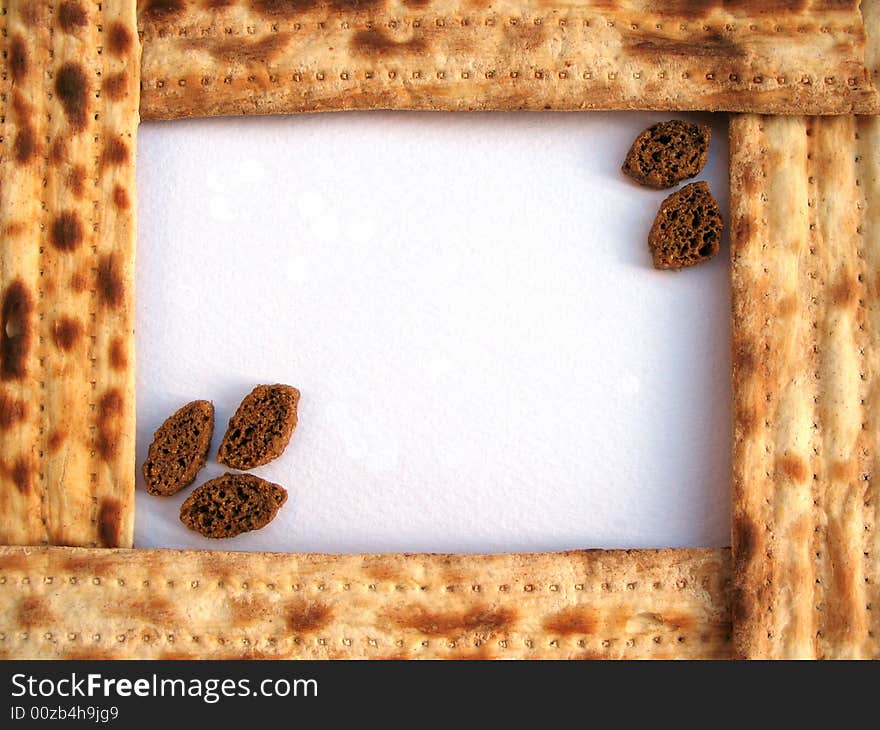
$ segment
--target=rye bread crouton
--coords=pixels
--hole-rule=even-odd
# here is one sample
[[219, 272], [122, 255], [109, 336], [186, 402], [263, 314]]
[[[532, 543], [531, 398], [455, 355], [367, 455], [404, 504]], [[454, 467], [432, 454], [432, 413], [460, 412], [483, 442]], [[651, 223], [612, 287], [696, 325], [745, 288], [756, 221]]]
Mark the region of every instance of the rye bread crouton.
[[186, 404], [165, 420], [155, 432], [142, 469], [147, 491], [155, 496], [169, 496], [192, 484], [201, 468], [205, 465], [214, 430], [214, 408], [211, 402], [204, 400], [197, 400]]

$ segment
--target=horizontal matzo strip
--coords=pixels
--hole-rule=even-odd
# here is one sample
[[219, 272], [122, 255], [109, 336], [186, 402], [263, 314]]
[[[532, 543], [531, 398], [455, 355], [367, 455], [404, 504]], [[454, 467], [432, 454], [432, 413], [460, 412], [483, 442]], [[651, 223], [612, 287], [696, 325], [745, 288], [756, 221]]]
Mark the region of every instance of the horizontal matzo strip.
[[132, 544], [134, 483], [133, 279], [134, 233], [134, 136], [138, 121], [140, 56], [134, 0], [69, 0], [59, 4], [10, 2], [0, 17], [4, 63], [2, 186], [0, 190], [0, 246], [4, 365], [0, 379], [0, 502], [3, 506], [0, 542], [7, 544], [53, 544], [95, 546], [128, 546]]
[[99, 550], [56, 548], [0, 548], [0, 655], [4, 658], [223, 658], [449, 658], [573, 659], [582, 658], [726, 658], [730, 652], [728, 604], [729, 550], [600, 551], [484, 556], [426, 555], [314, 555], [144, 550]]
[[522, 109], [696, 109], [796, 114], [877, 113], [878, 97], [865, 66], [865, 35], [858, 1], [786, 3], [781, 9], [761, 0], [668, 3], [651, 0], [524, 0], [165, 0], [139, 0], [139, 26], [144, 45], [141, 114], [146, 119], [360, 109], [432, 109], [443, 110]]
[[745, 116], [733, 119], [731, 131], [731, 218], [733, 267], [735, 424], [733, 517], [734, 583], [733, 612], [736, 653], [749, 658], [866, 658], [880, 655], [877, 538], [880, 416], [880, 117], [803, 118]]

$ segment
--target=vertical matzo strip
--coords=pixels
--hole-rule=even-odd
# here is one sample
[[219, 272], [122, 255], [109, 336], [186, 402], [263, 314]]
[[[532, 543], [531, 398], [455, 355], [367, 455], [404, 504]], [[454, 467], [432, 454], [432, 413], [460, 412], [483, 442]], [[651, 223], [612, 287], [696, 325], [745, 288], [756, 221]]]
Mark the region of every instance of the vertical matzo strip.
[[841, 117], [833, 119], [811, 121], [813, 186], [815, 272], [813, 325], [816, 339], [816, 448], [814, 497], [818, 514], [813, 544], [817, 553], [816, 638], [818, 656], [829, 658], [865, 658], [867, 654], [867, 602], [862, 554], [864, 482], [859, 471], [858, 444], [864, 418], [860, 393], [864, 352], [860, 344], [859, 325], [865, 300], [861, 230], [861, 194], [856, 184], [855, 117]]
[[[100, 3], [68, 0], [57, 4], [10, 3], [6, 19], [7, 65], [13, 61], [28, 70], [4, 97], [6, 127], [0, 209], [5, 227], [30, 226], [26, 238], [4, 237], [2, 287], [7, 290], [20, 279], [30, 288], [32, 320], [27, 346], [18, 349], [29, 358], [18, 380], [20, 393], [2, 393], [25, 404], [27, 418], [2, 417], [10, 423], [11, 437], [2, 439], [0, 494], [6, 508], [0, 534], [3, 543], [130, 546], [133, 527], [134, 411], [132, 335], [132, 270], [134, 250], [134, 132], [137, 122], [139, 60], [134, 0], [112, 0]], [[26, 165], [22, 153], [8, 144], [10, 130], [20, 134], [22, 109], [29, 109], [33, 125], [41, 125]], [[28, 52], [17, 55], [11, 45], [21, 36]], [[27, 106], [15, 100], [25, 95]]]
[[693, 550], [596, 551], [513, 555], [317, 555], [145, 550], [97, 550], [53, 548], [0, 548], [0, 655], [4, 658], [157, 658], [456, 659], [727, 658], [730, 652], [728, 602], [729, 550]]
[[95, 266], [94, 337], [91, 356], [94, 368], [93, 412], [95, 432], [95, 480], [93, 493], [98, 546], [131, 546], [134, 526], [135, 422], [134, 343], [135, 178], [136, 131], [138, 123], [140, 50], [136, 28], [135, 0], [118, 2], [102, 3], [103, 67], [101, 81], [102, 112], [97, 131], [98, 141], [92, 223], [98, 233]]
[[41, 410], [43, 377], [39, 362], [39, 311], [42, 291], [40, 251], [44, 218], [42, 207], [46, 122], [45, 93], [49, 48], [49, 35], [44, 11], [35, 3], [3, 2], [0, 19], [3, 66], [0, 98], [2, 126], [0, 157], [0, 322], [0, 516], [0, 541], [4, 544], [39, 544], [47, 541], [45, 518], [45, 483], [39, 466], [42, 434]]
[[877, 140], [877, 119], [740, 117], [733, 120], [731, 132], [731, 205], [733, 264], [735, 417], [733, 537], [735, 587], [733, 605], [736, 650], [743, 656], [759, 658], [861, 658], [875, 656], [876, 546], [871, 536], [876, 521], [877, 439], [877, 362], [880, 357], [877, 266], [880, 262], [880, 243], [876, 228], [878, 156], [870, 143]]
[[863, 278], [866, 289], [862, 319], [861, 345], [866, 352], [863, 359], [864, 379], [862, 385], [865, 424], [861, 435], [859, 475], [870, 479], [865, 483], [864, 506], [864, 521], [867, 529], [863, 533], [864, 576], [872, 607], [868, 616], [868, 628], [871, 639], [869, 652], [873, 656], [880, 656], [880, 598], [878, 594], [880, 547], [880, 496], [876, 485], [880, 475], [880, 355], [880, 245], [880, 117], [862, 117], [857, 119], [857, 172], [859, 185], [863, 198], [862, 236], [864, 241]]
[[865, 66], [865, 36], [858, 1], [785, 3], [783, 8], [760, 0], [667, 3], [654, 0], [494, 0], [232, 0], [206, 3], [201, 0], [139, 0], [139, 25], [144, 45], [142, 114], [145, 119], [232, 114], [257, 114], [354, 109], [693, 109], [816, 114], [878, 111], [878, 97]]
[[97, 4], [83, 2], [56, 12], [56, 23], [51, 41], [53, 58], [49, 72], [48, 106], [49, 120], [45, 198], [49, 213], [41, 255], [44, 291], [41, 309], [41, 355], [44, 378], [43, 416], [47, 429], [44, 442], [43, 474], [47, 486], [49, 543], [65, 545], [92, 545], [95, 539], [91, 475], [93, 471], [91, 415], [93, 365], [90, 359], [90, 337], [94, 334], [92, 285], [93, 252], [99, 235], [90, 223], [94, 194], [94, 169], [97, 99], [103, 59], [94, 51], [99, 44]]

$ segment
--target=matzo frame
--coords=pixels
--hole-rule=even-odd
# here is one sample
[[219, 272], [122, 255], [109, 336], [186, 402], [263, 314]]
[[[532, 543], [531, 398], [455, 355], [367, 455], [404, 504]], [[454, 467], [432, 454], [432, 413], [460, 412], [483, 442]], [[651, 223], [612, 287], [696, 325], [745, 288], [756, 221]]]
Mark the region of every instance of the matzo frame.
[[[378, 0], [144, 0], [137, 23], [134, 0], [63, 0], [53, 5], [7, 0], [2, 7], [3, 184], [0, 199], [3, 317], [0, 499], [12, 520], [2, 541], [12, 544], [130, 545], [133, 519], [134, 459], [133, 346], [133, 149], [139, 102], [145, 118], [357, 108], [512, 109], [656, 108], [791, 113], [877, 113], [877, 96], [865, 56], [865, 30], [858, 2], [832, 10], [806, 7], [771, 16], [758, 2], [659, 8], [650, 3], [472, 3]], [[9, 657], [448, 657], [452, 658], [729, 657], [731, 606], [740, 611], [744, 590], [730, 585], [727, 549], [601, 552], [481, 556], [314, 556], [42, 547], [0, 548], [0, 653]], [[748, 233], [734, 228], [734, 255]], [[865, 16], [876, 19], [875, 4], [866, 3]], [[766, 195], [755, 187], [733, 193]], [[139, 64], [138, 34], [145, 48]]]

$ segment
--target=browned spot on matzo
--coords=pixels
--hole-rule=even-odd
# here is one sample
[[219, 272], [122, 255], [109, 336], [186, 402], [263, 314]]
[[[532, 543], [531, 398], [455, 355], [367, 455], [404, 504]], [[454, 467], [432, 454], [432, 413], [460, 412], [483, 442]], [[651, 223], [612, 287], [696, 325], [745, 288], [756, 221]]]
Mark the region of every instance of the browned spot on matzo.
[[118, 101], [124, 98], [127, 92], [128, 78], [127, 72], [123, 70], [109, 75], [103, 79], [102, 86], [102, 90], [111, 100]]
[[22, 494], [26, 494], [30, 493], [32, 484], [32, 467], [30, 459], [23, 457], [19, 457], [12, 466], [10, 475], [14, 484]]
[[507, 631], [511, 629], [516, 620], [516, 614], [512, 608], [505, 607], [475, 606], [462, 612], [446, 611], [435, 611], [423, 605], [410, 605], [394, 611], [389, 615], [389, 619], [402, 628], [415, 630], [426, 635], [453, 636], [465, 633], [490, 634]]
[[121, 504], [118, 500], [111, 498], [105, 498], [100, 505], [98, 516], [98, 532], [101, 544], [105, 547], [117, 547], [120, 543], [121, 530], [122, 510]]
[[776, 468], [783, 477], [799, 482], [805, 482], [808, 476], [808, 467], [803, 458], [793, 454], [786, 454], [778, 459]]
[[828, 472], [829, 479], [833, 481], [846, 482], [855, 482], [859, 476], [859, 465], [857, 460], [852, 459], [845, 461], [835, 461], [830, 464]]
[[49, 434], [48, 444], [50, 452], [57, 453], [61, 448], [66, 438], [66, 434], [63, 430], [55, 429]]
[[45, 24], [45, 17], [47, 9], [47, 4], [36, 0], [26, 1], [21, 3], [21, 7], [19, 11], [24, 22], [31, 27]]
[[143, 17], [153, 20], [168, 20], [172, 19], [177, 15], [183, 12], [185, 6], [183, 0], [144, 0], [140, 5], [140, 12]]
[[284, 608], [284, 615], [288, 629], [292, 632], [298, 634], [317, 632], [329, 624], [333, 616], [333, 610], [327, 605], [316, 601], [296, 599], [288, 602]]
[[123, 339], [119, 337], [115, 337], [111, 341], [108, 352], [108, 360], [111, 367], [115, 370], [123, 370], [128, 367], [128, 356], [126, 350], [126, 344]]
[[68, 177], [68, 183], [74, 195], [77, 199], [83, 198], [85, 194], [85, 186], [87, 173], [85, 167], [81, 165], [76, 165], [71, 170]]
[[59, 214], [55, 219], [52, 224], [50, 235], [50, 239], [52, 243], [57, 249], [67, 252], [71, 252], [77, 249], [83, 241], [83, 229], [82, 224], [76, 212], [72, 210], [66, 210]]
[[130, 206], [130, 202], [128, 194], [125, 188], [120, 185], [115, 185], [113, 192], [113, 202], [116, 207], [121, 210], [127, 210]]
[[66, 0], [58, 6], [58, 22], [64, 32], [69, 33], [73, 33], [87, 25], [88, 19], [86, 11], [80, 3], [75, 0]]
[[22, 164], [28, 163], [35, 155], [37, 151], [37, 141], [33, 129], [29, 126], [24, 126], [16, 135], [13, 148], [15, 157], [18, 162]]
[[148, 624], [159, 624], [172, 625], [178, 623], [181, 618], [172, 601], [161, 595], [148, 595], [132, 600], [127, 600], [116, 605], [110, 610], [111, 613], [128, 619], [142, 621]]
[[350, 47], [353, 54], [373, 57], [387, 55], [415, 53], [422, 53], [428, 45], [423, 37], [417, 37], [406, 40], [397, 41], [377, 28], [373, 28], [360, 31], [352, 37]]
[[400, 584], [406, 582], [407, 578], [401, 574], [397, 565], [391, 564], [384, 560], [370, 560], [365, 560], [363, 568], [366, 574], [373, 580], [379, 582], [390, 582], [396, 584]]
[[747, 338], [740, 338], [735, 340], [733, 354], [733, 368], [744, 375], [749, 375], [753, 373], [756, 367], [756, 355], [754, 342]]
[[88, 277], [81, 272], [76, 272], [71, 276], [70, 285], [71, 290], [77, 293], [80, 293], [84, 291], [88, 288]]
[[755, 552], [758, 539], [754, 523], [748, 517], [744, 517], [734, 522], [732, 533], [732, 545], [735, 552], [745, 560], [751, 559]]
[[21, 35], [15, 35], [11, 41], [8, 58], [9, 69], [14, 82], [19, 83], [23, 82], [26, 78], [29, 70], [29, 55], [27, 46]]
[[27, 414], [27, 404], [26, 402], [4, 392], [0, 392], [0, 431], [7, 431], [25, 419]]
[[203, 50], [209, 53], [216, 59], [225, 63], [238, 64], [243, 63], [252, 64], [269, 62], [282, 53], [291, 38], [291, 34], [279, 32], [255, 41], [237, 38], [232, 40], [225, 40], [221, 38], [194, 38], [189, 40], [188, 47], [193, 50]]
[[259, 13], [269, 16], [294, 16], [299, 15], [323, 8], [330, 12], [364, 12], [369, 11], [383, 4], [384, 0], [252, 0], [252, 7]]
[[128, 146], [124, 140], [118, 136], [112, 136], [105, 141], [104, 149], [101, 158], [101, 164], [105, 167], [113, 167], [123, 165], [129, 161], [130, 151]]
[[698, 40], [670, 36], [640, 28], [639, 30], [626, 35], [624, 42], [636, 58], [642, 55], [661, 57], [678, 56], [687, 59], [706, 57], [717, 59], [741, 59], [747, 54], [741, 45], [731, 40], [729, 36], [719, 32], [701, 34]]
[[113, 254], [107, 254], [99, 260], [97, 270], [97, 291], [103, 303], [111, 307], [117, 307], [121, 305], [124, 299], [124, 284], [118, 261]]
[[833, 287], [831, 291], [832, 302], [838, 307], [849, 307], [856, 304], [858, 297], [858, 283], [852, 275], [843, 275]]
[[82, 332], [82, 324], [77, 320], [67, 316], [61, 316], [55, 322], [52, 329], [52, 335], [54, 343], [63, 350], [68, 351], [72, 350], [78, 342]]
[[0, 569], [4, 574], [13, 573], [22, 573], [26, 574], [33, 569], [33, 563], [28, 559], [28, 555], [21, 551], [16, 551], [12, 552], [8, 551], [4, 553], [0, 550]]
[[4, 232], [7, 238], [12, 238], [20, 236], [24, 234], [28, 231], [28, 226], [24, 223], [20, 221], [13, 221], [6, 225], [4, 229]]
[[126, 26], [119, 22], [113, 22], [110, 26], [106, 33], [106, 46], [110, 53], [118, 57], [124, 56], [131, 48], [133, 41], [132, 34]]
[[57, 620], [50, 608], [46, 600], [37, 596], [26, 596], [19, 600], [17, 606], [17, 621], [22, 627], [29, 628], [41, 627], [46, 626]]
[[73, 63], [66, 63], [59, 70], [56, 76], [55, 91], [71, 125], [78, 130], [86, 125], [88, 110], [88, 81], [85, 73], [80, 65]]
[[97, 429], [96, 442], [96, 449], [101, 458], [108, 462], [118, 454], [118, 442], [120, 422], [124, 405], [124, 399], [119, 389], [111, 389], [102, 395], [97, 406], [96, 425]]
[[27, 359], [33, 337], [32, 322], [33, 299], [30, 292], [21, 280], [16, 280], [9, 285], [4, 293], [0, 307], [0, 359], [0, 377], [4, 380], [15, 380], [25, 377], [27, 370]]
[[[270, 614], [272, 610], [272, 605], [265, 594], [243, 594], [230, 596], [227, 600], [234, 624], [239, 625], [247, 624], [265, 620]], [[322, 609], [316, 608], [310, 612], [309, 607], [316, 605], [305, 603], [296, 605], [288, 615], [288, 627], [295, 632], [301, 633], [318, 629], [317, 620]]]
[[17, 88], [12, 95], [12, 110], [18, 117], [20, 122], [29, 122], [32, 120], [33, 112], [33, 106]]
[[57, 165], [65, 161], [67, 156], [68, 148], [68, 144], [66, 139], [62, 137], [58, 137], [52, 141], [49, 151], [49, 160], [52, 164]]
[[564, 636], [571, 635], [589, 635], [595, 632], [597, 625], [595, 612], [586, 606], [573, 606], [546, 617], [543, 623], [544, 629], [550, 633]]

